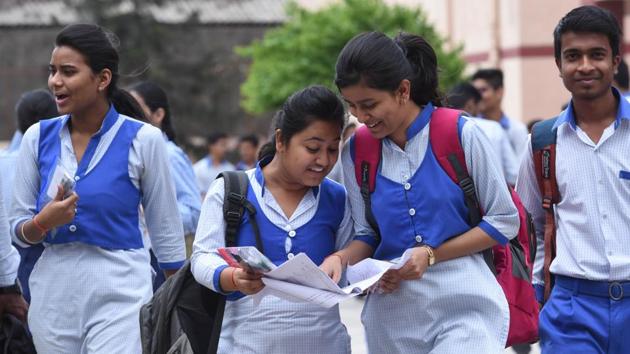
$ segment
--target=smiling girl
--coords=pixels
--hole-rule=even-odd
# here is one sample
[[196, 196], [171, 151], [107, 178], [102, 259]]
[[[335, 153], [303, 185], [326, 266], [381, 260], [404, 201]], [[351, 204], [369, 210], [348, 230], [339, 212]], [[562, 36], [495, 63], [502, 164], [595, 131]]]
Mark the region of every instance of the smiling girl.
[[[437, 59], [434, 50], [422, 37], [403, 33], [392, 39], [380, 32], [359, 34], [345, 45], [337, 60], [335, 81], [352, 114], [365, 124], [372, 136], [382, 140], [382, 153], [370, 206], [379, 228], [373, 231], [365, 216], [365, 205], [355, 177], [354, 158], [355, 140], [346, 144], [342, 156], [345, 184], [348, 191], [355, 227], [355, 238], [347, 247], [325, 261], [322, 268], [337, 279], [345, 265], [355, 263], [367, 257], [388, 260], [399, 258], [407, 249], [411, 249], [411, 257], [400, 270], [389, 272], [380, 284], [381, 292], [369, 294], [362, 315], [369, 353], [455, 353], [463, 349], [468, 353], [499, 353], [503, 351], [508, 333], [509, 317], [507, 302], [501, 288], [479, 252], [516, 236], [519, 224], [517, 211], [509, 195], [487, 138], [475, 124], [463, 117], [460, 121], [461, 141], [469, 173], [474, 181], [477, 195], [485, 214], [479, 225], [470, 225], [463, 192], [442, 169], [432, 151], [429, 139], [429, 123], [441, 101], [438, 91]], [[381, 239], [379, 243], [376, 233], [380, 230]]]
[[[183, 233], [179, 214], [171, 212], [171, 206], [176, 204], [164, 142], [160, 129], [118, 113], [122, 111], [142, 119], [143, 113], [131, 96], [117, 87], [119, 56], [110, 39], [113, 35], [96, 25], [79, 24], [66, 27], [57, 36], [50, 61], [48, 84], [55, 98], [61, 117], [41, 121], [27, 130], [22, 143], [15, 181], [14, 207], [11, 223], [13, 236], [24, 246], [42, 243], [46, 246], [32, 273], [30, 280], [32, 299], [28, 321], [37, 351], [43, 353], [140, 353], [139, 309], [152, 295], [149, 257], [143, 246], [138, 217], [139, 206], [143, 206], [154, 249], [162, 268], [171, 273], [180, 267], [185, 258]], [[76, 184], [72, 193], [51, 180], [57, 170], [64, 171]], [[56, 193], [52, 199], [48, 194], [49, 185]]]
[[[352, 226], [344, 188], [325, 177], [337, 161], [340, 139], [345, 117], [343, 104], [335, 94], [321, 86], [312, 86], [293, 94], [286, 102], [276, 116], [274, 140], [263, 148], [260, 161], [255, 169], [247, 171], [249, 182], [247, 198], [256, 208], [255, 218], [259, 228], [265, 255], [278, 266], [301, 252], [306, 253], [317, 265], [332, 253], [345, 245], [352, 230]], [[192, 271], [197, 281], [215, 291], [229, 294], [219, 346], [219, 353], [324, 353], [337, 354], [350, 353], [349, 335], [341, 322], [338, 306], [326, 309], [313, 304], [295, 303], [268, 296], [257, 306], [249, 295], [257, 293], [264, 287], [259, 275], [250, 274], [239, 268], [228, 267], [215, 250], [225, 245], [225, 223], [223, 217], [224, 180], [218, 179], [212, 183], [202, 207], [201, 217], [193, 248]], [[245, 216], [236, 240], [239, 246], [255, 246], [254, 237], [250, 221]]]

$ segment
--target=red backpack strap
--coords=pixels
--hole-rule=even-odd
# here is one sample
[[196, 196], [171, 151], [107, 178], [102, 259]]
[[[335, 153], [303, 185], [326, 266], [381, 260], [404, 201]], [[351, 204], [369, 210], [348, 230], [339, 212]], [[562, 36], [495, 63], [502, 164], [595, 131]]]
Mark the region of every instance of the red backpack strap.
[[382, 141], [372, 136], [367, 126], [362, 125], [354, 132], [354, 163], [355, 175], [364, 203], [365, 216], [366, 220], [375, 233], [375, 235], [379, 243], [381, 238], [379, 228], [371, 209], [371, 193], [375, 190], [376, 178], [381, 156], [382, 148]]
[[[471, 226], [476, 226], [482, 219], [482, 211], [476, 193], [476, 189], [474, 183], [467, 170], [465, 157], [460, 137], [460, 126], [462, 111], [452, 109], [439, 107], [433, 113], [429, 125], [430, 129], [429, 134], [429, 139], [432, 150], [438, 162], [442, 168], [455, 183], [459, 185], [463, 192], [465, 197], [465, 202], [469, 212], [468, 216]], [[483, 252], [484, 260], [495, 275], [497, 274], [496, 268], [494, 264], [492, 249], [488, 249]]]
[[466, 203], [469, 209], [469, 216], [471, 225], [477, 225], [481, 220], [481, 211], [475, 188], [474, 183], [467, 170], [465, 157], [460, 137], [460, 117], [463, 111], [440, 107], [435, 110], [430, 121], [430, 128], [429, 139], [432, 150], [438, 162], [443, 169], [454, 182], [460, 186], [464, 193], [466, 198]]
[[354, 153], [355, 175], [358, 185], [362, 186], [366, 180], [368, 182], [369, 192], [374, 192], [376, 176], [380, 160], [382, 148], [382, 141], [372, 136], [367, 127], [368, 126], [362, 125], [354, 132]]
[[557, 117], [537, 123], [532, 129], [531, 141], [534, 167], [539, 188], [542, 198], [542, 206], [545, 211], [544, 241], [545, 253], [543, 266], [544, 282], [544, 302], [548, 299], [554, 284], [554, 278], [550, 271], [550, 266], [556, 255], [556, 232], [555, 217], [553, 209], [553, 205], [560, 201], [560, 195], [557, 183], [555, 170], [556, 150], [556, 135], [557, 131], [554, 127]]

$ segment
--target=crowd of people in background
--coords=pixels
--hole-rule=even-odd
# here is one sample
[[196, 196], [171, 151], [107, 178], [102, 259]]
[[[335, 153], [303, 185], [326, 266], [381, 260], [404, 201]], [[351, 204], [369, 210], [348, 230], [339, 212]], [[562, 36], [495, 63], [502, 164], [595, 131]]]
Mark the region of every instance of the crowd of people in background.
[[[628, 68], [619, 55], [620, 31], [611, 13], [591, 5], [572, 10], [560, 21], [554, 32], [555, 58], [562, 81], [573, 97], [554, 120], [533, 119], [528, 126], [504, 113], [504, 74], [499, 68], [481, 69], [442, 96], [438, 90], [438, 59], [430, 43], [419, 35], [402, 33], [393, 38], [378, 32], [360, 33], [347, 43], [337, 58], [334, 80], [338, 93], [322, 86], [309, 86], [292, 94], [275, 116], [269, 142], [256, 135], [231, 136], [214, 130], [207, 136], [207, 154], [195, 160], [183, 150], [176, 132], [176, 112], [171, 112], [167, 91], [151, 81], [138, 82], [124, 89], [118, 87], [118, 55], [108, 31], [93, 24], [70, 25], [57, 34], [49, 64], [48, 89], [25, 92], [14, 109], [19, 127], [9, 147], [0, 154], [0, 234], [11, 238], [15, 247], [0, 242], [0, 314], [7, 312], [27, 324], [37, 351], [44, 353], [141, 353], [139, 310], [188, 259], [196, 282], [227, 297], [219, 353], [351, 353], [349, 336], [340, 319], [338, 306], [326, 308], [269, 297], [256, 305], [250, 296], [264, 290], [262, 275], [226, 264], [216, 251], [226, 244], [224, 171], [245, 171], [249, 186], [244, 197], [255, 212], [243, 218], [237, 233], [237, 245], [258, 247], [277, 266], [303, 252], [336, 282], [342, 281], [344, 268], [367, 258], [392, 261], [408, 251], [409, 259], [401, 269], [387, 272], [367, 298], [361, 316], [370, 353], [452, 353], [464, 349], [469, 353], [502, 353], [509, 334], [510, 314], [505, 295], [482, 255], [483, 250], [513, 242], [519, 228], [519, 211], [506, 185], [515, 188], [532, 217], [538, 243], [531, 290], [541, 304], [540, 335], [542, 353], [624, 353], [629, 344], [630, 302], [629, 194], [630, 188], [629, 131]], [[465, 188], [453, 182], [443, 168], [431, 132], [441, 107], [458, 108], [457, 136], [482, 216], [473, 224]], [[541, 195], [538, 165], [538, 133], [549, 141], [554, 182], [561, 196]], [[369, 166], [359, 164], [359, 131], [379, 141], [378, 159], [373, 175], [377, 188], [368, 191]], [[514, 347], [520, 354], [530, 351], [526, 345]], [[549, 271], [554, 274], [555, 286], [550, 290]]]

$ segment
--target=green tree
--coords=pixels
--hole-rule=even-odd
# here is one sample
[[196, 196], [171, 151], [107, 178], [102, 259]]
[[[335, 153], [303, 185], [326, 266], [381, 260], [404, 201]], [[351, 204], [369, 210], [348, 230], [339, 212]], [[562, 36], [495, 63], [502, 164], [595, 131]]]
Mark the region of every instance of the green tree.
[[251, 113], [260, 113], [277, 109], [292, 92], [311, 84], [321, 84], [333, 88], [334, 69], [337, 56], [347, 41], [357, 34], [368, 31], [380, 31], [392, 36], [403, 31], [422, 35], [430, 42], [437, 53], [441, 76], [440, 80], [442, 88], [448, 88], [461, 79], [465, 64], [460, 56], [462, 47], [448, 50], [442, 45], [445, 41], [429, 23], [422, 9], [387, 5], [381, 0], [343, 0], [324, 9], [312, 12], [304, 9], [291, 2], [287, 7], [287, 22], [275, 29], [267, 31], [263, 39], [237, 50], [240, 55], [252, 59], [252, 64], [246, 81], [241, 87], [243, 109]]

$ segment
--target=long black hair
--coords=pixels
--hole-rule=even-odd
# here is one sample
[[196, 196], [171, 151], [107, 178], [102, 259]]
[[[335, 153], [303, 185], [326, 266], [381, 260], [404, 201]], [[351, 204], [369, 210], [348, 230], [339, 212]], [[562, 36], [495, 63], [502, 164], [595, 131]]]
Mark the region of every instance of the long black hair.
[[437, 57], [432, 47], [423, 37], [407, 33], [399, 33], [393, 40], [381, 32], [369, 32], [357, 35], [346, 44], [337, 58], [335, 83], [340, 90], [363, 82], [367, 86], [375, 89], [393, 92], [398, 89], [402, 80], [406, 79], [411, 82], [411, 98], [417, 105], [422, 106], [430, 102], [437, 106], [442, 106], [442, 99], [438, 89], [438, 74]]
[[[281, 141], [287, 145], [291, 138], [305, 129], [314, 121], [322, 121], [334, 123], [338, 125], [340, 134], [345, 124], [346, 117], [343, 104], [337, 95], [327, 88], [320, 85], [313, 85], [292, 94], [285, 102], [282, 107], [276, 114], [273, 121], [274, 131], [280, 130]], [[259, 160], [268, 157], [273, 157], [276, 152], [276, 141], [272, 135], [272, 139], [262, 147], [259, 153]]]
[[176, 134], [172, 123], [170, 107], [166, 93], [160, 86], [155, 83], [148, 81], [142, 81], [132, 86], [129, 90], [136, 93], [141, 96], [148, 108], [153, 112], [160, 108], [164, 109], [164, 117], [159, 128], [162, 130], [169, 140], [175, 142], [176, 140]]
[[107, 88], [107, 98], [114, 106], [119, 113], [141, 120], [146, 121], [144, 113], [139, 105], [133, 97], [126, 91], [118, 88], [117, 84], [119, 77], [118, 67], [119, 63], [119, 56], [116, 47], [118, 44], [118, 38], [111, 32], [97, 25], [91, 24], [73, 24], [67, 26], [59, 32], [55, 40], [55, 45], [58, 47], [65, 46], [70, 47], [82, 54], [95, 75], [108, 68], [112, 74], [111, 82]]

